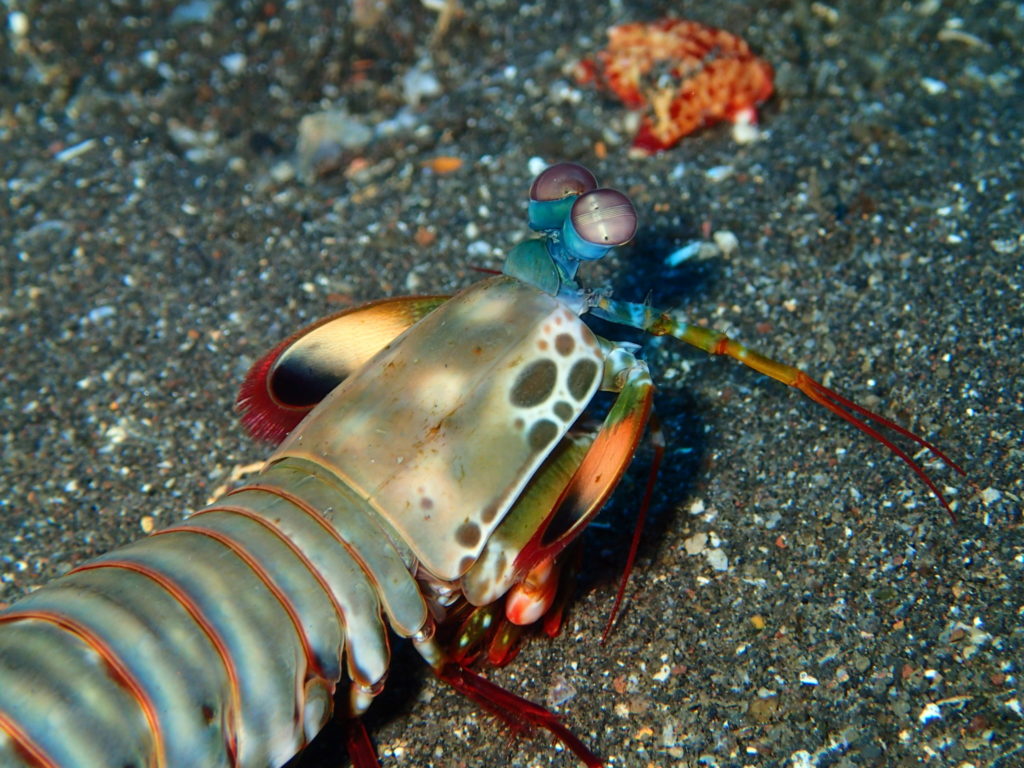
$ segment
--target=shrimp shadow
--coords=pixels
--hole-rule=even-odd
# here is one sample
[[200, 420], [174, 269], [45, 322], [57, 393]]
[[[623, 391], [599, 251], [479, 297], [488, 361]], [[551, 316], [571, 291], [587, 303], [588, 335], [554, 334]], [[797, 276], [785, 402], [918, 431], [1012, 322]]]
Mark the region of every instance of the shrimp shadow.
[[[410, 717], [419, 705], [418, 699], [430, 669], [410, 642], [390, 634], [392, 656], [386, 685], [366, 714], [361, 718], [372, 742], [377, 749], [377, 735], [385, 724]], [[336, 714], [303, 750], [282, 768], [317, 768], [354, 764], [347, 750], [345, 727]], [[335, 698], [335, 713], [344, 711], [348, 680], [346, 676], [341, 684]]]
[[[707, 406], [685, 389], [659, 383], [659, 349], [672, 347], [700, 359], [704, 354], [670, 338], [655, 339], [640, 332], [597, 320], [586, 322], [604, 338], [640, 344], [655, 383], [654, 417], [661, 426], [667, 444], [641, 537], [634, 573], [642, 571], [644, 563], [654, 558], [671, 531], [686, 523], [678, 511], [696, 491], [707, 451], [705, 420], [701, 414]], [[619, 257], [624, 266], [612, 284], [613, 295], [620, 300], [645, 303], [664, 310], [684, 310], [689, 300], [709, 290], [723, 278], [719, 259], [690, 258], [671, 268], [663, 260], [683, 243], [699, 240], [698, 232], [675, 229], [646, 229]], [[587, 530], [587, 567], [577, 576], [580, 593], [596, 589], [614, 589], [626, 563], [640, 505], [653, 459], [653, 450], [644, 441], [637, 452], [637, 456], [609, 503]], [[630, 596], [637, 597], [636, 589], [628, 589], [620, 620], [629, 612]]]

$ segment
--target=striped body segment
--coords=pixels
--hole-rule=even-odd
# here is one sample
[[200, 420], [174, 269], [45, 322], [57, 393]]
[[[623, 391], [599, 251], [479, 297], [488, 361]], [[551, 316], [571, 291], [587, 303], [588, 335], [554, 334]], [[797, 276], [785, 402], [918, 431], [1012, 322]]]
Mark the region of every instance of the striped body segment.
[[[285, 462], [270, 468], [246, 487], [195, 514], [188, 521], [92, 561], [0, 614], [0, 710], [56, 766], [279, 766], [288, 760], [324, 725], [332, 710], [331, 698], [342, 675], [342, 658], [357, 685], [371, 686], [384, 676], [389, 659], [376, 574], [350, 551], [362, 542], [347, 541], [323, 514], [324, 508], [369, 527], [377, 525], [364, 506], [352, 503], [351, 493]], [[375, 528], [392, 573], [402, 572], [424, 618], [426, 609], [405, 562], [379, 527]], [[16, 765], [17, 746], [9, 739], [5, 749], [0, 746], [0, 765]]]

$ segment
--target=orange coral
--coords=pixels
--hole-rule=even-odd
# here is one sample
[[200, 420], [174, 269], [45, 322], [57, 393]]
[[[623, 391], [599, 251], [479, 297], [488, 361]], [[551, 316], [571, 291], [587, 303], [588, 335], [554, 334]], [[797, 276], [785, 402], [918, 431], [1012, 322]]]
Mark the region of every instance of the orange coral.
[[753, 119], [755, 107], [769, 98], [773, 90], [773, 70], [770, 64], [754, 55], [744, 40], [730, 33], [690, 21], [666, 18], [650, 23], [636, 22], [609, 28], [609, 45], [593, 59], [581, 62], [578, 68], [579, 79], [584, 82], [595, 80], [615, 93], [622, 102], [631, 109], [650, 108], [652, 113], [644, 117], [632, 146], [646, 153], [671, 147], [683, 137], [701, 127], [726, 119], [734, 121]]

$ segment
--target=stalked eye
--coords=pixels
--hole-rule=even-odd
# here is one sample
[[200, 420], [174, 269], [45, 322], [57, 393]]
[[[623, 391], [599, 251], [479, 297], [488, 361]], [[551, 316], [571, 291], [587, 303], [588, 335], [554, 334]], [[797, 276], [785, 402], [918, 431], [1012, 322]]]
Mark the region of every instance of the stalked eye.
[[551, 166], [539, 174], [534, 181], [530, 190], [530, 199], [537, 202], [553, 201], [586, 193], [597, 188], [597, 180], [589, 170], [579, 164], [567, 162], [562, 162]]
[[571, 222], [578, 235], [587, 242], [611, 247], [622, 245], [632, 239], [637, 229], [637, 214], [631, 202], [627, 196], [616, 190], [603, 188], [591, 191], [579, 197], [571, 208]]

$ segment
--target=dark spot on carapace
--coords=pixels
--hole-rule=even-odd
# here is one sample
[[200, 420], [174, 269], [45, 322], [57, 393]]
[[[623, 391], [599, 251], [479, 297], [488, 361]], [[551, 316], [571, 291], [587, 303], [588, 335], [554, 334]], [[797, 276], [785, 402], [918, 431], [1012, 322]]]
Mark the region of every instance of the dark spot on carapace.
[[547, 351], [549, 345], [548, 341], [542, 339], [537, 342], [537, 346], [540, 351]]
[[433, 509], [434, 503], [432, 498], [426, 496], [422, 496], [420, 502], [420, 507], [425, 510]]
[[555, 350], [561, 355], [567, 357], [575, 350], [575, 341], [571, 335], [567, 333], [560, 333], [555, 340]]
[[517, 417], [513, 423], [514, 428], [521, 431], [525, 426], [525, 422], [523, 418]]
[[560, 431], [557, 425], [553, 421], [546, 419], [542, 419], [533, 424], [530, 429], [528, 435], [528, 442], [531, 449], [538, 452], [544, 449], [556, 438]]
[[553, 411], [563, 422], [569, 422], [575, 414], [575, 408], [569, 403], [564, 401], [560, 401], [555, 404]]
[[208, 724], [213, 722], [216, 711], [214, 707], [209, 704], [204, 703], [201, 707], [201, 711], [203, 720]]
[[555, 363], [549, 359], [539, 359], [526, 366], [518, 376], [510, 394], [510, 400], [513, 405], [521, 408], [534, 407], [544, 403], [551, 395], [556, 384], [558, 371]]
[[498, 513], [499, 506], [496, 502], [492, 502], [483, 509], [481, 513], [481, 519], [483, 523], [488, 524], [492, 522]]
[[570, 393], [577, 401], [582, 401], [587, 395], [598, 373], [598, 366], [593, 360], [587, 359], [583, 359], [574, 363], [570, 371], [568, 379], [568, 385]]
[[471, 521], [464, 523], [457, 528], [455, 534], [456, 541], [465, 548], [474, 548], [479, 542], [481, 538], [481, 530], [477, 523]]

